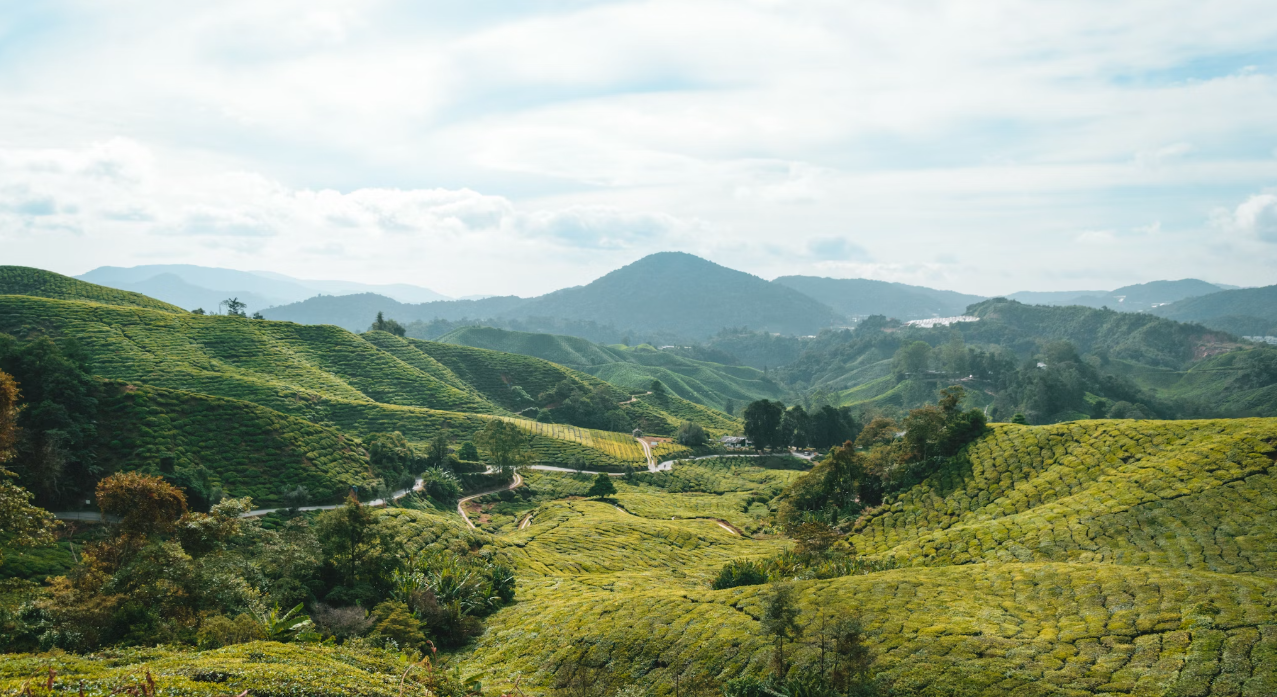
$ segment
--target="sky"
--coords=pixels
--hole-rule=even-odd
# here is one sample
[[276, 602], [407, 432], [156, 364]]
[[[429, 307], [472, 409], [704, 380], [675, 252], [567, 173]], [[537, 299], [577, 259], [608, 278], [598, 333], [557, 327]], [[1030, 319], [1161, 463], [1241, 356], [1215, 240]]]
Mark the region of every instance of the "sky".
[[416, 0], [225, 0], [209, 3], [0, 0], [0, 264], [30, 265], [72, 275], [105, 265], [187, 263], [375, 283], [413, 283], [450, 295], [540, 293], [585, 282], [656, 251], [682, 250], [768, 279], [787, 274], [872, 278], [992, 295], [1024, 290], [1102, 290], [1150, 280], [1187, 278], [1245, 286], [1277, 284], [1277, 21], [1271, 0], [796, 1]]

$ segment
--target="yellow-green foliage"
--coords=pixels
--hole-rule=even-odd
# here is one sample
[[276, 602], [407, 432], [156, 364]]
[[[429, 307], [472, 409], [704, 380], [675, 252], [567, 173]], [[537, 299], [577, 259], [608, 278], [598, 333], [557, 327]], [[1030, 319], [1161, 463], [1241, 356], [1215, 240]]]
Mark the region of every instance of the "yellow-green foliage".
[[672, 415], [679, 421], [690, 421], [700, 424], [713, 436], [741, 433], [743, 426], [741, 421], [713, 408], [694, 403], [670, 393], [660, 395], [650, 394], [638, 396], [639, 402]]
[[100, 405], [99, 433], [102, 439], [98, 464], [111, 471], [158, 467], [162, 458], [172, 458], [176, 469], [204, 468], [212, 486], [219, 486], [231, 497], [251, 496], [256, 505], [279, 504], [282, 489], [304, 485], [317, 500], [331, 499], [374, 478], [365, 451], [337, 431], [246, 402], [155, 388], [128, 388], [118, 383], [105, 384]]
[[1277, 500], [1277, 484], [1270, 473], [1277, 436], [1277, 419], [1199, 421], [1087, 421], [1039, 427], [997, 425], [941, 471], [860, 521], [852, 541], [861, 552], [892, 555], [902, 564], [940, 565], [978, 561], [1071, 561], [1155, 565], [1226, 572], [1277, 571], [1277, 546], [1271, 532]]
[[[1195, 694], [1270, 695], [1277, 689], [1277, 619], [1273, 606], [1277, 582], [1264, 578], [1109, 565], [1043, 564], [972, 565], [931, 569], [904, 569], [797, 584], [803, 621], [855, 611], [862, 619], [882, 677], [895, 683], [897, 694], [952, 695], [1002, 695]], [[517, 671], [544, 677], [558, 661], [585, 652], [593, 662], [612, 665], [615, 671], [671, 694], [675, 672], [725, 680], [746, 671], [764, 672], [771, 646], [758, 631], [763, 586], [711, 591], [663, 573], [642, 576], [554, 578], [528, 583], [518, 604], [495, 615], [468, 668], [491, 678]], [[811, 636], [798, 646], [798, 663], [810, 665], [819, 658]]]
[[398, 545], [409, 554], [440, 551], [445, 549], [460, 552], [478, 548], [490, 541], [486, 536], [469, 529], [455, 512], [447, 513], [396, 508], [389, 508], [377, 513], [391, 531]]
[[17, 266], [0, 266], [0, 295], [18, 295], [71, 300], [81, 300], [103, 304], [146, 308], [185, 314], [182, 308], [154, 299], [142, 294], [119, 290], [83, 281], [40, 269]]
[[[0, 664], [0, 693], [17, 695], [29, 681], [34, 695], [57, 694], [78, 694], [82, 682], [85, 695], [100, 696], [123, 693], [140, 694], [149, 669], [159, 694], [198, 697], [218, 697], [247, 691], [252, 695], [305, 695], [309, 697], [345, 697], [351, 695], [398, 697], [400, 677], [409, 664], [405, 658], [393, 652], [326, 646], [307, 646], [269, 642], [255, 642], [200, 652], [159, 648], [112, 651], [85, 657], [67, 654], [7, 656]], [[51, 667], [56, 673], [53, 693], [43, 689]], [[406, 694], [422, 694], [410, 688]]]
[[532, 524], [523, 530], [500, 537], [497, 541], [520, 567], [532, 573], [559, 576], [660, 571], [667, 575], [685, 567], [708, 578], [711, 569], [741, 555], [772, 552], [776, 543], [763, 545], [733, 534], [711, 520], [656, 520], [632, 515], [604, 502], [580, 500], [554, 502], [540, 507], [535, 513]]

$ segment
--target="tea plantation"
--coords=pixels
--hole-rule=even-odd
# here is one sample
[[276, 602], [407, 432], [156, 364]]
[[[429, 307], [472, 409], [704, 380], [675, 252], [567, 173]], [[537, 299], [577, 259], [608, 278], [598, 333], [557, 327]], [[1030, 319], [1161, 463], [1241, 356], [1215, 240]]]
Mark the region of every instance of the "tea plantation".
[[[997, 425], [942, 471], [863, 518], [851, 541], [864, 553], [892, 558], [907, 568], [797, 584], [809, 633], [821, 616], [860, 615], [877, 658], [875, 668], [899, 695], [1264, 695], [1277, 693], [1277, 580], [1272, 566], [1277, 543], [1272, 534], [1277, 492], [1270, 473], [1277, 441], [1277, 419], [1185, 422], [1094, 421], [1036, 427]], [[711, 518], [748, 525], [747, 491], [767, 496], [783, 471], [750, 468], [741, 457], [737, 464], [679, 465], [670, 474], [639, 474], [618, 485], [617, 506], [591, 501], [549, 502], [536, 509], [528, 526], [496, 537], [529, 577], [518, 604], [497, 614], [464, 665], [487, 680], [518, 671], [548, 679], [553, 666], [582, 657], [672, 694], [675, 675], [683, 681], [720, 680], [746, 670], [764, 673], [771, 647], [759, 634], [763, 585], [711, 591], [707, 579], [728, 558], [768, 555], [785, 546], [780, 540], [731, 535]], [[819, 649], [811, 636], [797, 650], [813, 661]]]

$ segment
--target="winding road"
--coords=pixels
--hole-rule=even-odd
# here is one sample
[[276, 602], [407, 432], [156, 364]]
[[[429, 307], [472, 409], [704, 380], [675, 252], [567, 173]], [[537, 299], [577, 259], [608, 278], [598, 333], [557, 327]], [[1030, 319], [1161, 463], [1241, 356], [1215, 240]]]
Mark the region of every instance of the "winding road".
[[475, 529], [475, 526], [469, 518], [464, 508], [464, 504], [473, 499], [490, 494], [508, 490], [513, 490], [523, 483], [522, 477], [516, 472], [512, 481], [509, 485], [496, 488], [476, 493], [458, 500], [457, 510], [467, 525], [471, 529]]
[[[649, 472], [671, 471], [675, 462], [711, 459], [727, 457], [766, 457], [772, 455], [754, 454], [728, 454], [710, 455], [691, 458], [682, 458], [656, 463], [649, 444], [641, 438], [636, 438], [646, 455]], [[470, 529], [476, 528], [465, 512], [463, 505], [472, 499], [506, 490], [512, 490], [523, 484], [523, 478], [516, 473], [512, 482], [508, 485], [476, 493], [458, 500], [457, 510]], [[55, 519], [100, 522], [104, 519], [100, 512], [52, 512]], [[538, 465], [531, 465], [527, 469], [558, 472], [590, 474], [604, 474], [604, 472]], [[423, 490], [423, 480], [418, 478], [412, 488], [400, 490], [391, 493], [388, 499], [393, 502], [415, 491]], [[242, 514], [241, 518], [258, 517], [279, 511], [289, 510], [288, 507], [254, 509]], [[299, 511], [317, 511], [338, 509], [342, 504], [299, 507]], [[364, 503], [371, 506], [381, 506], [386, 504], [388, 500], [379, 498]], [[803, 454], [794, 452], [792, 456], [812, 460], [815, 454]], [[519, 529], [524, 529], [531, 523], [530, 515], [519, 524]], [[624, 473], [605, 472], [609, 477], [625, 477]], [[727, 527], [734, 534], [740, 533]]]

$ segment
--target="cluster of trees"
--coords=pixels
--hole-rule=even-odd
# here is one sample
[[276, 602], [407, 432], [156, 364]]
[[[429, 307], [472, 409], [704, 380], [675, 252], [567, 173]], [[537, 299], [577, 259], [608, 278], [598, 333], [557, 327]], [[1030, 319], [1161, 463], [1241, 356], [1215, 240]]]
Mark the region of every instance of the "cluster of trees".
[[78, 563], [67, 576], [54, 578], [13, 616], [0, 617], [0, 649], [11, 651], [60, 649], [86, 651], [112, 645], [179, 643], [212, 647], [256, 639], [320, 641], [330, 636], [341, 642], [362, 636], [375, 644], [420, 647], [429, 639], [439, 646], [459, 646], [481, 630], [480, 618], [514, 599], [515, 579], [511, 568], [481, 550], [454, 548], [414, 558], [404, 553], [383, 520], [352, 497], [344, 506], [312, 517], [296, 516], [274, 530], [241, 515], [252, 508], [249, 499], [225, 499], [207, 513], [189, 511], [184, 493], [159, 477], [132, 472], [113, 474], [97, 484], [97, 500], [109, 524], [105, 536], [81, 549]]
[[[474, 435], [474, 441], [464, 441], [453, 451], [448, 433], [440, 432], [421, 449], [416, 448], [399, 432], [371, 434], [365, 441], [372, 465], [387, 483], [394, 483], [393, 489], [401, 490], [413, 487], [418, 477], [422, 480], [422, 488], [425, 494], [437, 502], [452, 506], [465, 489], [484, 484], [510, 481], [515, 470], [534, 463], [535, 456], [531, 448], [530, 435], [515, 425], [505, 421], [493, 419]], [[480, 448], [487, 454], [486, 461], [481, 461]]]
[[782, 402], [764, 399], [752, 402], [743, 410], [744, 430], [746, 436], [756, 449], [781, 449], [791, 447], [825, 449], [856, 437], [861, 428], [849, 408], [837, 408], [827, 404], [809, 413], [799, 404], [787, 409]]
[[60, 345], [43, 335], [21, 343], [9, 335], [0, 334], [0, 370], [10, 376], [21, 396], [22, 408], [17, 412], [11, 465], [23, 487], [34, 493], [39, 505], [50, 507], [78, 498], [91, 491], [101, 472], [96, 463], [97, 428], [99, 385], [90, 375], [87, 355], [75, 340], [67, 339]]
[[385, 318], [383, 312], [378, 312], [373, 323], [369, 326], [369, 331], [384, 331], [403, 338], [407, 332], [406, 328], [401, 324], [395, 320]]
[[536, 400], [541, 406], [536, 419], [544, 422], [567, 423], [581, 427], [623, 432], [633, 428], [629, 417], [612, 396], [608, 387], [603, 384], [591, 389], [576, 381], [565, 379], [557, 384], [554, 388], [541, 393]]
[[879, 416], [865, 426], [854, 441], [835, 448], [808, 473], [798, 479], [783, 493], [779, 519], [791, 536], [809, 537], [820, 532], [821, 526], [834, 526], [853, 519], [863, 508], [880, 504], [884, 496], [909, 488], [940, 468], [964, 446], [986, 431], [986, 421], [982, 410], [960, 408], [966, 391], [957, 386], [944, 389], [937, 403], [913, 410], [901, 421]]

